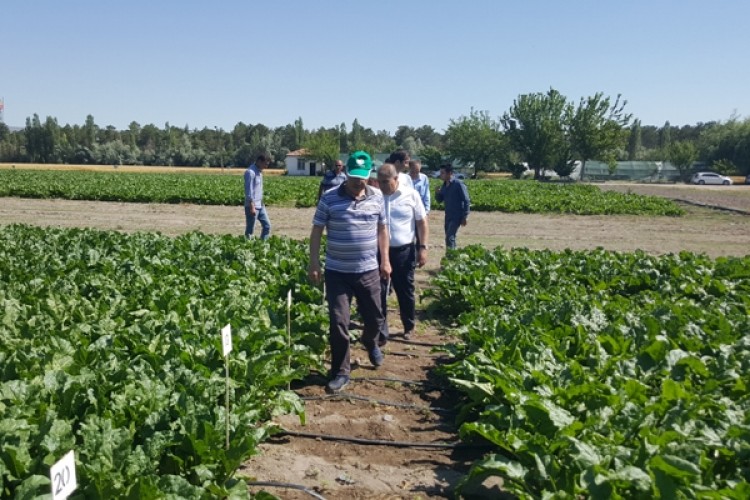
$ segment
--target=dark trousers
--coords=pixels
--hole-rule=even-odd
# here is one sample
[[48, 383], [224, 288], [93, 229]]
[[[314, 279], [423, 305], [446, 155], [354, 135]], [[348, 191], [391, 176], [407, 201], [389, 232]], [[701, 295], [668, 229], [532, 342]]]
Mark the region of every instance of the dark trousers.
[[350, 321], [350, 309], [352, 297], [356, 297], [359, 311], [362, 317], [364, 325], [361, 339], [363, 344], [368, 351], [377, 345], [376, 341], [384, 322], [384, 315], [382, 311], [379, 298], [381, 291], [379, 269], [361, 273], [342, 273], [329, 270], [325, 271], [326, 296], [328, 303], [330, 323], [329, 336], [332, 357], [331, 368], [331, 376], [344, 375], [348, 376], [351, 370], [350, 355], [350, 339], [348, 329]]
[[[389, 247], [389, 258], [392, 269], [390, 285], [396, 293], [398, 301], [400, 316], [405, 332], [413, 330], [415, 326], [415, 295], [414, 276], [416, 265], [416, 247], [412, 244], [399, 247]], [[384, 312], [384, 316], [387, 316], [387, 299], [389, 291], [387, 281], [381, 281], [381, 307]], [[387, 318], [381, 331], [381, 342], [387, 340], [389, 336]]]

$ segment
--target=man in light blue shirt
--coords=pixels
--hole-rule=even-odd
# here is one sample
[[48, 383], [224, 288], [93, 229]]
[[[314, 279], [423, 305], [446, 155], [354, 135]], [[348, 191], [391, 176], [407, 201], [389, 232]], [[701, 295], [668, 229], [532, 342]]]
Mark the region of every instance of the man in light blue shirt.
[[431, 205], [431, 198], [429, 178], [425, 174], [421, 173], [421, 162], [418, 160], [410, 160], [408, 164], [409, 166], [409, 175], [412, 180], [414, 189], [418, 192], [422, 201], [426, 214], [429, 214]]
[[263, 200], [263, 177], [262, 172], [270, 163], [270, 157], [265, 154], [260, 154], [244, 173], [244, 186], [245, 196], [244, 205], [246, 222], [245, 235], [247, 239], [253, 236], [256, 219], [260, 224], [262, 229], [261, 234], [261, 240], [267, 240], [270, 234], [271, 226]]

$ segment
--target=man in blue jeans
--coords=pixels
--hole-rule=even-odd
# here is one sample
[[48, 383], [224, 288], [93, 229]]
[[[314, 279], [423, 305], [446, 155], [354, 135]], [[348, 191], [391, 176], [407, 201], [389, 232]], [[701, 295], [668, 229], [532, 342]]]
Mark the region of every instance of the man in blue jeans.
[[[371, 157], [365, 152], [357, 150], [347, 161], [347, 180], [340, 186], [323, 193], [315, 212], [310, 239], [310, 262], [308, 273], [310, 281], [315, 284], [321, 281], [320, 247], [323, 231], [327, 231], [325, 282], [330, 321], [329, 336], [331, 351], [331, 369], [327, 390], [335, 394], [348, 385], [350, 378], [350, 339], [348, 330], [352, 297], [356, 297], [364, 325], [361, 342], [368, 351], [369, 359], [375, 368], [382, 365], [384, 356], [377, 343], [384, 321], [384, 315], [380, 304], [381, 279], [387, 280], [392, 272], [388, 256], [389, 238], [383, 197], [381, 192], [367, 185], [372, 165]], [[382, 257], [378, 263], [378, 251]]]
[[245, 237], [249, 238], [253, 235], [256, 219], [260, 224], [262, 229], [261, 234], [261, 240], [267, 240], [270, 234], [271, 226], [263, 200], [263, 177], [262, 172], [270, 163], [270, 157], [265, 154], [259, 154], [254, 163], [250, 165], [244, 174], [244, 182], [245, 198], [244, 205], [246, 222]]
[[436, 189], [436, 201], [444, 203], [445, 209], [445, 233], [446, 249], [456, 249], [456, 236], [460, 226], [466, 226], [468, 217], [470, 210], [470, 200], [467, 188], [464, 183], [453, 175], [453, 168], [452, 164], [445, 164], [440, 166], [440, 177], [443, 181], [443, 185]]

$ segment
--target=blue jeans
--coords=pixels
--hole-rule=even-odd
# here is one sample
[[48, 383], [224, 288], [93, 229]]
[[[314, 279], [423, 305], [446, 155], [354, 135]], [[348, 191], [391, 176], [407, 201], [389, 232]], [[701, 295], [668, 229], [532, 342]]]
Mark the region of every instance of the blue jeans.
[[268, 239], [271, 229], [271, 225], [265, 207], [258, 208], [255, 215], [251, 215], [249, 206], [245, 204], [245, 215], [246, 221], [245, 236], [248, 238], [253, 235], [256, 219], [260, 224], [262, 229], [260, 238], [264, 240]]
[[456, 249], [456, 237], [458, 230], [461, 225], [462, 219], [450, 219], [446, 218], [444, 226], [445, 228], [445, 241], [447, 249]]

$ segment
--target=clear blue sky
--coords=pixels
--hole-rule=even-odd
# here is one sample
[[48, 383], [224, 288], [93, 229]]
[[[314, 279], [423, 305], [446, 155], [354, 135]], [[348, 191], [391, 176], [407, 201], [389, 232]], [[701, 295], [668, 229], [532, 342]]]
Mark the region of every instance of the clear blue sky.
[[552, 86], [573, 102], [600, 91], [613, 97], [620, 93], [628, 102], [626, 109], [646, 125], [682, 125], [747, 116], [750, 112], [750, 0], [513, 1], [499, 0], [380, 0], [376, 1], [312, 0], [148, 0], [4, 0], [0, 5], [0, 95], [5, 101], [5, 123], [11, 126], [23, 126], [28, 116], [55, 117], [60, 124], [83, 124], [88, 113], [100, 125], [124, 129], [131, 123], [231, 129], [238, 122], [282, 126], [302, 117], [305, 128], [330, 127], [344, 122], [349, 130], [355, 117], [364, 126], [393, 133], [399, 125], [430, 125], [442, 133], [452, 120], [477, 109], [496, 117], [507, 111], [519, 94], [545, 92]]

